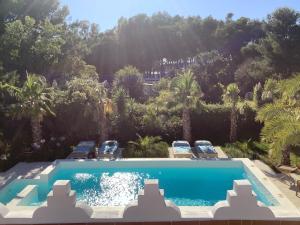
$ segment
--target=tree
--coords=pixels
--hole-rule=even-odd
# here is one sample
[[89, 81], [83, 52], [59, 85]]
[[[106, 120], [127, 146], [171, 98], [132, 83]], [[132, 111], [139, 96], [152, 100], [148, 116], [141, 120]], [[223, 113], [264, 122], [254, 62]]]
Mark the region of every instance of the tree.
[[231, 61], [232, 61], [231, 57], [227, 57], [223, 55], [219, 52], [215, 50], [201, 53], [196, 56], [196, 62], [192, 68], [196, 78], [203, 92], [203, 99], [208, 102], [213, 103], [217, 103], [222, 101], [222, 90], [221, 85], [226, 85], [233, 82], [232, 70]]
[[17, 20], [5, 24], [5, 31], [1, 38], [0, 48], [3, 52], [0, 56], [4, 66], [7, 71], [16, 70], [22, 75], [24, 76], [27, 70], [37, 73], [45, 74], [46, 78], [51, 66], [59, 64], [59, 59], [63, 56], [62, 48], [65, 43], [64, 30], [61, 25], [54, 25], [48, 20], [42, 21], [39, 23], [27, 15], [24, 20], [25, 21]]
[[282, 78], [288, 78], [292, 73], [300, 70], [299, 64], [300, 58], [300, 47], [299, 43], [300, 35], [300, 26], [299, 22], [300, 18], [300, 14], [294, 10], [287, 8], [279, 8], [270, 15], [268, 15], [265, 28], [266, 28], [267, 36], [259, 41], [259, 44], [257, 45], [257, 49], [264, 59], [274, 68], [276, 73], [280, 74]]
[[37, 21], [41, 21], [47, 19], [51, 21], [52, 23], [56, 24], [64, 22], [65, 19], [69, 12], [67, 6], [60, 7], [59, 0], [42, 0], [44, 1], [34, 0], [21, 1], [11, 0], [0, 0], [0, 36], [3, 31], [5, 22], [10, 22], [14, 20], [23, 20], [27, 15], [33, 18]]
[[20, 118], [29, 118], [31, 122], [32, 134], [33, 143], [39, 145], [41, 144], [42, 135], [41, 124], [45, 115], [55, 115], [51, 108], [53, 103], [53, 93], [52, 88], [48, 87], [45, 78], [41, 76], [33, 74], [28, 74], [25, 82], [22, 87], [7, 85], [6, 88], [16, 99], [16, 103], [10, 105], [10, 110], [11, 114], [15, 117]]
[[273, 99], [279, 98], [280, 90], [278, 90], [278, 81], [276, 80], [271, 78], [271, 79], [266, 80], [261, 94], [261, 98], [264, 103], [269, 103], [273, 101]]
[[[78, 135], [81, 130], [85, 130], [86, 138], [89, 134], [91, 135], [96, 133], [100, 141], [106, 140], [108, 136], [107, 114], [111, 113], [112, 109], [112, 105], [111, 101], [107, 96], [107, 91], [103, 85], [96, 80], [92, 78], [77, 78], [79, 77], [73, 79], [67, 83], [67, 89], [64, 96], [62, 100], [63, 107], [69, 107], [73, 116], [71, 117], [70, 126], [68, 129]], [[74, 116], [74, 109], [77, 112]], [[68, 115], [63, 115], [63, 117], [68, 117]], [[85, 120], [84, 124], [81, 123]], [[91, 129], [94, 128], [95, 130]]]
[[255, 85], [260, 82], [263, 83], [267, 78], [272, 76], [274, 71], [272, 69], [265, 60], [262, 59], [258, 57], [256, 58], [247, 58], [244, 62], [240, 64], [235, 72], [235, 81], [240, 89], [241, 93], [240, 92], [241, 96], [243, 96], [247, 93], [252, 91]]
[[117, 72], [115, 76], [114, 83], [114, 87], [120, 87], [122, 88], [128, 93], [129, 97], [133, 98], [137, 100], [141, 100], [143, 97], [143, 79], [142, 75], [135, 67], [131, 66], [127, 66]]
[[180, 74], [175, 78], [174, 89], [175, 96], [178, 100], [179, 103], [182, 104], [182, 119], [183, 135], [183, 139], [187, 140], [188, 142], [192, 141], [191, 128], [190, 110], [194, 103], [198, 100], [199, 100], [200, 94], [201, 93], [200, 88], [197, 83], [191, 70], [187, 70]]
[[235, 142], [237, 139], [237, 124], [238, 114], [237, 105], [239, 98], [239, 91], [240, 93], [238, 86], [234, 83], [230, 84], [229, 84], [226, 89], [224, 95], [224, 101], [225, 103], [229, 103], [231, 107], [230, 122], [230, 135], [229, 140], [230, 138], [230, 142]]
[[227, 55], [231, 55], [236, 64], [242, 61], [241, 52], [241, 48], [246, 45], [250, 42], [257, 40], [265, 36], [262, 26], [262, 22], [257, 20], [252, 20], [245, 17], [241, 17], [236, 20], [232, 20], [233, 14], [229, 13], [224, 24], [218, 27], [217, 34], [217, 42], [219, 42], [219, 48], [223, 53]]
[[264, 126], [261, 132], [262, 139], [267, 142], [269, 142], [272, 150], [276, 152], [281, 152], [281, 163], [284, 165], [290, 165], [291, 163], [290, 157], [291, 147], [295, 146], [300, 144], [300, 119], [299, 115], [300, 109], [300, 100], [299, 96], [300, 90], [300, 75], [298, 75], [293, 78], [286, 80], [284, 80], [278, 83], [278, 88], [280, 91], [280, 97], [272, 102], [274, 103], [269, 103], [260, 108], [257, 114], [257, 120], [264, 123]]

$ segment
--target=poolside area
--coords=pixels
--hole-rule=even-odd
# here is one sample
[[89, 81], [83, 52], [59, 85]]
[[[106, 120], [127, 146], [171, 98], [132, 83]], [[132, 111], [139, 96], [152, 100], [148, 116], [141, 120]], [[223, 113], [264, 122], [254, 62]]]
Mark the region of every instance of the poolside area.
[[282, 174], [279, 174], [275, 172], [267, 165], [261, 161], [259, 160], [254, 160], [255, 165], [273, 182], [288, 199], [300, 210], [300, 195], [296, 196], [296, 193], [295, 186], [290, 186], [290, 183], [286, 180], [282, 179]]
[[[32, 185], [28, 185], [14, 202], [9, 204], [8, 208], [12, 211], [6, 216], [8, 223], [17, 223], [21, 221], [22, 216], [26, 215], [24, 219], [29, 223], [56, 223], [54, 219], [44, 220], [51, 215], [58, 215], [57, 206], [67, 203], [60, 211], [71, 210], [74, 214], [74, 210], [79, 210], [75, 220], [68, 220], [68, 222], [107, 222], [146, 221], [169, 221], [171, 217], [173, 221], [202, 220], [243, 219], [259, 219], [278, 220], [282, 218], [292, 221], [296, 218], [300, 218], [299, 203], [295, 197], [295, 192], [277, 183], [275, 173], [271, 183], [266, 177], [270, 171], [257, 161], [253, 162], [247, 159], [215, 160], [167, 159], [123, 159], [115, 161], [104, 160], [59, 160], [52, 165], [48, 163], [20, 163], [5, 173], [1, 173], [0, 185], [5, 185], [16, 178], [23, 178], [34, 179], [35, 184], [40, 185], [39, 180], [43, 182], [53, 180], [53, 190], [48, 197], [48, 207], [36, 205], [26, 206], [29, 202], [34, 201], [37, 189]], [[112, 207], [110, 203], [94, 207], [94, 197], [84, 206], [74, 205], [74, 189], [76, 189], [77, 198], [83, 195], [77, 187], [68, 180], [75, 176], [80, 181], [90, 178], [87, 173], [93, 174], [98, 173], [95, 178], [100, 177], [99, 168], [115, 171], [116, 165], [119, 171], [131, 171], [131, 167], [145, 168], [136, 172], [147, 172], [152, 166], [154, 170], [150, 170], [150, 175], [145, 181], [144, 191], [138, 194], [137, 202], [129, 204], [125, 208], [121, 205]], [[191, 170], [185, 176], [181, 176], [180, 184], [188, 186], [189, 179], [196, 176], [195, 172], [200, 174], [206, 170], [213, 174], [217, 172], [213, 177], [222, 178], [222, 185], [211, 184], [220, 189], [216, 192], [220, 193], [232, 188], [224, 186], [224, 191], [221, 186], [227, 183], [226, 178], [240, 180], [234, 181], [233, 190], [228, 191], [226, 200], [222, 202], [216, 199], [209, 203], [195, 203], [199, 206], [193, 206], [193, 202], [188, 201], [183, 198], [177, 199], [178, 194], [185, 196], [183, 192], [170, 193], [170, 189], [164, 177], [173, 182], [179, 178], [178, 173]], [[250, 179], [256, 193], [262, 188], [258, 182], [271, 191], [273, 197], [263, 191], [258, 198], [266, 204], [272, 204], [268, 207], [256, 206], [256, 199], [250, 194], [252, 189], [249, 182], [239, 175], [240, 165], [247, 171], [251, 171], [246, 179]], [[122, 188], [129, 189], [125, 183], [137, 182], [128, 177], [127, 172], [126, 181], [122, 182]], [[118, 175], [107, 179], [109, 185], [123, 177]], [[186, 168], [176, 172], [177, 179], [173, 178], [174, 173], [168, 170], [172, 168]], [[148, 213], [158, 207], [162, 207], [150, 217], [147, 217]], [[56, 173], [56, 167], [63, 171], [62, 176]], [[223, 209], [233, 207], [233, 214]], [[165, 192], [156, 192], [162, 187], [166, 187]], [[234, 169], [234, 173], [229, 172], [227, 176], [226, 169]], [[219, 166], [221, 170], [210, 170]], [[27, 203], [23, 206], [19, 205], [22, 201]], [[66, 213], [61, 213], [60, 221]], [[236, 203], [227, 205], [226, 201]], [[262, 168], [263, 173], [259, 171], [257, 167]], [[298, 206], [297, 210], [290, 202]], [[91, 196], [99, 197], [100, 193]], [[23, 209], [24, 213], [16, 213]], [[275, 203], [271, 198], [276, 197]], [[182, 185], [183, 190], [188, 189]], [[203, 188], [203, 183], [198, 188]], [[180, 192], [180, 187], [175, 189]], [[204, 184], [210, 184], [206, 180]], [[192, 186], [196, 188], [196, 182]], [[121, 189], [115, 193], [121, 193]], [[209, 197], [208, 193], [203, 196]], [[199, 178], [204, 177], [204, 173]], [[256, 174], [253, 178], [251, 174]], [[114, 194], [110, 190], [109, 194]], [[245, 206], [244, 202], [249, 202]], [[186, 177], [189, 173], [190, 178]], [[175, 200], [176, 205], [172, 204]], [[286, 200], [284, 195], [288, 196]], [[41, 171], [41, 175], [37, 177]], [[152, 180], [158, 178], [160, 180]], [[20, 219], [12, 219], [16, 217]]]
[[[0, 190], [4, 186], [12, 181], [17, 178], [31, 179], [35, 177], [47, 167], [52, 164], [49, 162], [35, 162], [29, 163], [21, 162], [16, 165], [7, 171], [0, 173]], [[266, 164], [259, 160], [254, 160], [255, 165], [272, 181], [289, 200], [300, 210], [300, 195], [296, 196], [295, 187], [291, 187], [287, 181], [280, 179], [281, 175], [275, 172]], [[221, 149], [217, 147], [216, 149], [223, 158], [227, 157], [225, 153]]]
[[[29, 163], [21, 162], [16, 165], [7, 171], [0, 173], [0, 190], [4, 186], [12, 181], [17, 178], [22, 178], [31, 179], [35, 177], [47, 167], [52, 164], [49, 162], [37, 162]], [[295, 191], [295, 187], [290, 187], [289, 183], [283, 181], [280, 177], [281, 175], [274, 172], [270, 167], [259, 160], [254, 160], [255, 165], [269, 178], [292, 203], [300, 210], [300, 196], [296, 196]], [[225, 159], [227, 155], [219, 148], [216, 148], [219, 154], [222, 154]]]
[[0, 189], [5, 185], [9, 183], [15, 179], [32, 179], [38, 175], [45, 169], [50, 165], [53, 163], [51, 162], [33, 162], [31, 163], [21, 162], [16, 165], [8, 170], [0, 173]]

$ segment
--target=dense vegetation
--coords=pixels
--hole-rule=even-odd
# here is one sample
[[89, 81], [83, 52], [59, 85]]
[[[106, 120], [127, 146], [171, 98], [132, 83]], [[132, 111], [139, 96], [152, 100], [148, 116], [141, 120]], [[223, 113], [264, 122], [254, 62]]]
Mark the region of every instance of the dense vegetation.
[[130, 141], [129, 140], [128, 145], [126, 150], [123, 155], [124, 157], [137, 158], [147, 157], [152, 158], [162, 158], [167, 157], [169, 156], [168, 147], [168, 143], [161, 141], [161, 137], [151, 137], [147, 136], [143, 138], [141, 137], [140, 136], [136, 142]]
[[[118, 139], [122, 144], [128, 146], [127, 155], [134, 156], [162, 157], [166, 155], [165, 143], [154, 137], [159, 136], [168, 143], [175, 139], [184, 138], [192, 142], [196, 139], [208, 139], [217, 144], [240, 141], [232, 145], [232, 149], [243, 151], [244, 146], [255, 151], [260, 148], [250, 148], [249, 139], [252, 144], [266, 146], [267, 152], [258, 155], [286, 164], [290, 164], [290, 153], [295, 156], [300, 139], [300, 14], [292, 9], [280, 8], [267, 16], [266, 20], [254, 20], [243, 17], [234, 20], [230, 12], [223, 21], [212, 18], [171, 16], [161, 12], [149, 16], [142, 14], [129, 18], [120, 18], [117, 25], [111, 30], [100, 32], [97, 25], [84, 21], [67, 22], [68, 8], [60, 5], [59, 0], [0, 0], [0, 150], [2, 167], [24, 159], [24, 152], [33, 150], [45, 160], [65, 156], [69, 151], [68, 147], [83, 139], [94, 139], [100, 142], [108, 138]], [[144, 76], [159, 73], [163, 78], [153, 85], [144, 85]]]

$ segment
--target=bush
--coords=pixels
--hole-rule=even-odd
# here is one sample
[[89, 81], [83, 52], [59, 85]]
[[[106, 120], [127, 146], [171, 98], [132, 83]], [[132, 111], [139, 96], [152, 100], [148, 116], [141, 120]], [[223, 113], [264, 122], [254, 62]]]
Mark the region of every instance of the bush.
[[197, 109], [192, 112], [191, 116], [192, 132], [194, 140], [200, 139], [204, 139], [211, 140], [215, 144], [221, 144], [229, 141], [230, 117], [230, 108], [226, 106], [220, 105], [205, 105], [205, 103], [202, 107]]
[[7, 159], [1, 159], [0, 162], [0, 172], [3, 172], [9, 169], [14, 166], [17, 162], [9, 159], [9, 158]]
[[135, 142], [129, 141], [126, 149], [124, 152], [124, 157], [141, 158], [161, 158], [168, 157], [169, 153], [168, 152], [168, 144], [165, 142], [161, 141], [161, 138], [157, 136], [156, 137], [150, 136], [143, 137], [145, 138], [139, 137], [139, 139]]
[[[224, 143], [229, 142], [230, 122], [230, 107], [223, 105], [214, 104], [214, 105], [207, 104], [203, 104], [201, 108], [198, 108], [193, 111], [191, 115], [193, 140], [201, 139], [205, 139], [210, 140], [215, 144], [223, 145]], [[240, 113], [238, 117], [238, 140], [247, 140], [251, 138], [253, 140], [257, 140], [259, 137], [261, 126], [261, 124], [255, 121], [255, 110], [247, 106]]]
[[276, 166], [279, 162], [277, 158], [270, 157], [269, 152], [269, 146], [263, 143], [255, 141], [249, 140], [248, 141], [231, 143], [230, 144], [228, 143], [223, 146], [222, 149], [229, 157], [234, 158], [241, 158], [258, 159], [262, 161], [268, 165], [272, 168], [276, 170]]

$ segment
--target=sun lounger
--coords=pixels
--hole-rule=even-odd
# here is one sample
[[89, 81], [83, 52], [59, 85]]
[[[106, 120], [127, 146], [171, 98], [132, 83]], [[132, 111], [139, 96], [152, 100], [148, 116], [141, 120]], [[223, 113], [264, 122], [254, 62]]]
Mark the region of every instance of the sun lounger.
[[294, 185], [296, 189], [296, 194], [297, 196], [299, 191], [300, 193], [300, 175], [295, 173], [291, 173], [290, 175], [293, 179], [294, 181]]
[[82, 141], [76, 146], [75, 146], [72, 152], [67, 158], [70, 159], [86, 159], [92, 156], [95, 146], [95, 142], [93, 141]]
[[282, 165], [278, 166], [277, 169], [284, 175], [279, 178], [282, 180], [287, 180], [290, 184], [290, 186], [294, 186], [296, 183], [295, 179], [294, 178], [294, 172], [299, 168], [295, 167], [288, 166]]

